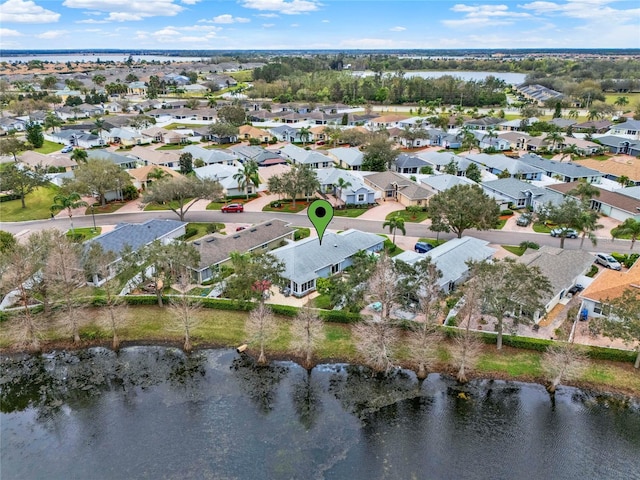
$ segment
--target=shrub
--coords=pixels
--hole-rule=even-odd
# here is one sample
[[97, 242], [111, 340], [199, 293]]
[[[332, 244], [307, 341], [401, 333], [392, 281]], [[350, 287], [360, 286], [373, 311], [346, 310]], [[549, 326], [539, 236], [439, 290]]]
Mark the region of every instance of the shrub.
[[198, 234], [198, 229], [195, 227], [188, 226], [185, 230], [185, 234], [180, 237], [181, 240], [186, 240]]
[[294, 233], [294, 240], [297, 241], [306, 238], [310, 236], [310, 229], [305, 227], [302, 227], [297, 229]]
[[586, 275], [588, 277], [592, 278], [596, 275], [599, 270], [597, 266], [593, 265], [592, 265], [589, 271]]
[[506, 210], [502, 210], [500, 213], [501, 216], [511, 216], [515, 213], [513, 211], [509, 209], [504, 209]]
[[273, 313], [276, 314], [289, 317], [294, 317], [299, 313], [299, 308], [294, 306], [283, 305], [271, 304], [270, 307]]
[[361, 316], [357, 313], [353, 313], [337, 310], [320, 310], [319, 313], [320, 318], [327, 322], [338, 323], [346, 323], [344, 324], [355, 323], [361, 321]]

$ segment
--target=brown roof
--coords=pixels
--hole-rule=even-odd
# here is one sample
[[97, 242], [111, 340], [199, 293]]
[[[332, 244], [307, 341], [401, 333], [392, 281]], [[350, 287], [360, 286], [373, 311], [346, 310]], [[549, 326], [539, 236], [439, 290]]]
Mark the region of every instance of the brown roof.
[[[612, 206], [629, 213], [634, 216], [638, 214], [640, 207], [640, 200], [624, 195], [599, 188], [600, 196], [594, 198], [598, 201], [604, 204]], [[557, 191], [564, 194], [573, 189], [577, 186], [578, 182], [570, 182], [568, 183], [562, 183], [548, 186], [547, 188]]]
[[625, 290], [629, 288], [640, 288], [640, 261], [637, 261], [628, 271], [617, 271], [606, 269], [602, 271], [586, 289], [582, 292], [581, 297], [600, 302], [620, 297]]
[[77, 166], [77, 163], [69, 158], [62, 155], [46, 155], [33, 151], [25, 151], [18, 157], [21, 162], [32, 167], [73, 167]]
[[594, 169], [606, 174], [610, 174], [618, 177], [623, 175], [636, 182], [640, 181], [640, 159], [626, 155], [622, 155], [613, 157], [605, 161], [600, 161], [592, 159], [579, 159], [578, 162], [586, 167]]
[[229, 259], [232, 252], [249, 252], [265, 244], [280, 238], [284, 238], [296, 230], [288, 225], [289, 224], [281, 220], [274, 219], [253, 226], [247, 229], [228, 235], [214, 234], [203, 237], [193, 242], [192, 245], [199, 251], [201, 259], [198, 269], [204, 269], [212, 265], [216, 265]]
[[371, 120], [372, 123], [391, 123], [398, 122], [404, 120], [405, 120], [409, 117], [405, 115], [392, 114], [388, 114], [390, 115], [385, 115], [377, 117]]
[[180, 177], [181, 174], [167, 167], [160, 165], [148, 165], [141, 167], [127, 170], [130, 176], [134, 178], [139, 181], [147, 181], [149, 173], [150, 173], [156, 169], [159, 169], [165, 172], [169, 175], [175, 177]]

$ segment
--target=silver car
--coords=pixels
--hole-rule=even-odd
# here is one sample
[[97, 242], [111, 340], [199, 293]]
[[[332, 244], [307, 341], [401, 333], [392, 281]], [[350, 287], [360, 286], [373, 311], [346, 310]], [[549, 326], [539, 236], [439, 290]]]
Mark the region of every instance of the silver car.
[[608, 254], [602, 253], [597, 253], [595, 262], [607, 268], [615, 270], [621, 270], [622, 266], [615, 258]]

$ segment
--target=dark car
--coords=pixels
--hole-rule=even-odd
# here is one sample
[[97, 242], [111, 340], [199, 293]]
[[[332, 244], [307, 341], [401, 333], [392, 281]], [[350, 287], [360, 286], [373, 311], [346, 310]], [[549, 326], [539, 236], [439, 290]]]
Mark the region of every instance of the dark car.
[[583, 290], [585, 288], [581, 285], [579, 284], [575, 284], [577, 285], [572, 286], [568, 291], [569, 294], [574, 295]]
[[242, 204], [232, 203], [222, 207], [221, 210], [224, 213], [238, 213], [243, 212], [244, 208]]
[[430, 251], [430, 250], [434, 248], [434, 246], [426, 242], [417, 242], [414, 247], [415, 251], [418, 253], [426, 253]]

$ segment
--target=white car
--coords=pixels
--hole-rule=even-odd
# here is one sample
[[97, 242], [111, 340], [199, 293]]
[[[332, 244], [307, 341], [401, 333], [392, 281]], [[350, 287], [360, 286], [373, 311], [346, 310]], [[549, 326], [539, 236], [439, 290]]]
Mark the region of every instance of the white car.
[[621, 270], [622, 266], [615, 258], [608, 254], [602, 253], [597, 253], [595, 262], [613, 270]]

